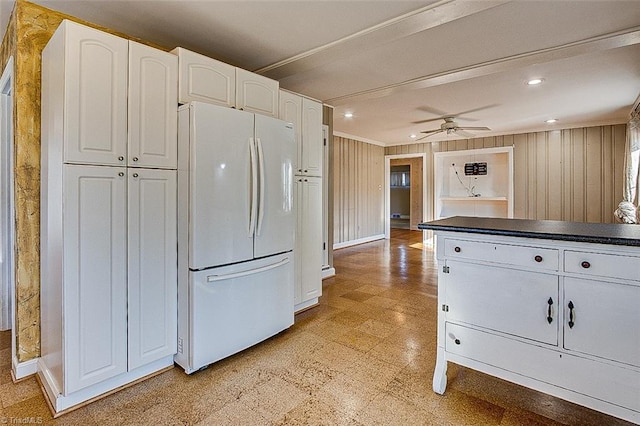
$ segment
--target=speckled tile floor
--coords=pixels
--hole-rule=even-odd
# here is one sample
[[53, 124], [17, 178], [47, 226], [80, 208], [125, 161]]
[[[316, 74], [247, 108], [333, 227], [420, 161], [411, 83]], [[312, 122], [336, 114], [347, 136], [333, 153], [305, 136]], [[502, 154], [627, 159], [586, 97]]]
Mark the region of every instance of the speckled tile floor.
[[10, 333], [0, 332], [0, 422], [5, 423], [26, 423], [96, 425], [100, 424], [171, 425], [541, 425], [620, 425], [629, 424], [612, 417], [454, 365], [449, 366], [449, 386], [444, 396], [437, 395], [430, 389], [435, 357], [436, 335], [436, 272], [433, 252], [420, 243], [422, 232], [394, 230], [390, 239], [335, 251], [336, 277], [325, 280], [320, 305], [297, 316], [293, 327], [265, 342], [189, 376], [176, 368], [53, 420], [34, 377], [13, 384], [10, 375]]

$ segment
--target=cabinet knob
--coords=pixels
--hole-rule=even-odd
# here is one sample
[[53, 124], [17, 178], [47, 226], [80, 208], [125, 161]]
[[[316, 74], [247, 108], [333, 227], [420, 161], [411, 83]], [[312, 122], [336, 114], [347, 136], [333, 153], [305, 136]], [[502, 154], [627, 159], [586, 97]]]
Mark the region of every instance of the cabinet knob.
[[135, 178], [137, 178], [139, 176], [138, 173], [133, 173], [132, 177], [133, 176]]
[[305, 169], [304, 172], [307, 173], [309, 171]]
[[591, 265], [590, 264], [588, 261], [583, 261], [582, 263], [581, 261], [581, 266], [586, 269], [590, 268]]
[[124, 172], [120, 172], [119, 171], [118, 176], [123, 177], [124, 176]]
[[534, 258], [535, 261], [539, 263], [542, 262], [543, 259], [542, 256], [538, 255], [537, 254]]
[[457, 245], [454, 249], [454, 250], [456, 253], [460, 253], [461, 252], [461, 248], [458, 246]]
[[124, 157], [123, 156], [119, 156], [118, 159], [120, 161], [124, 161]]
[[139, 160], [138, 157], [133, 157], [132, 161], [133, 160], [135, 162], [137, 162]]
[[456, 345], [460, 345], [460, 343], [461, 343], [459, 339], [455, 339], [454, 341]]

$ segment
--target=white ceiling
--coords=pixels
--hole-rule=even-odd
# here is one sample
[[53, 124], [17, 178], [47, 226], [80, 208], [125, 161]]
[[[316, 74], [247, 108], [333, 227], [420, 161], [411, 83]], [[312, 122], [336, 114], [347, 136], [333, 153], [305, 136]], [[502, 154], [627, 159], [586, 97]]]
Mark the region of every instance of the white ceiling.
[[[440, 127], [441, 120], [419, 124], [413, 122], [471, 111], [456, 119], [462, 125], [491, 127], [492, 131], [474, 132], [480, 136], [625, 122], [640, 91], [640, 0], [548, 0], [524, 1], [485, 0], [401, 1], [394, 0], [184, 1], [144, 0], [126, 1], [76, 0], [36, 0], [38, 4], [171, 48], [181, 46], [279, 80], [282, 87], [320, 99], [335, 107], [334, 131], [386, 145], [412, 143], [409, 134]], [[544, 77], [543, 85], [531, 88], [524, 83], [532, 77]], [[426, 141], [447, 139], [441, 134], [422, 140]], [[557, 125], [543, 123], [547, 118], [558, 118]], [[341, 115], [349, 110], [354, 116], [348, 120]], [[1, 1], [0, 12], [7, 9], [7, 0]]]

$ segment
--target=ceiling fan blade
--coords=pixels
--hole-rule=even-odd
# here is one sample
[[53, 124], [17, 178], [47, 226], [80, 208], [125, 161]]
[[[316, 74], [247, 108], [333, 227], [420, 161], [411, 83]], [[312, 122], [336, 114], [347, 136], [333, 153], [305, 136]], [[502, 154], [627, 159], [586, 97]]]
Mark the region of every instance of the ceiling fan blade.
[[461, 120], [468, 121], [477, 121], [476, 119], [472, 119], [463, 117], [463, 115], [472, 113], [487, 109], [493, 108], [499, 106], [499, 104], [491, 104], [480, 107], [479, 107], [461, 112], [458, 113], [454, 115], [456, 118]]
[[457, 129], [464, 130], [468, 130], [483, 131], [487, 131], [491, 130], [490, 128], [486, 127], [475, 127], [463, 126], [459, 126], [461, 127], [457, 127]]
[[429, 122], [443, 120], [443, 117], [438, 117], [434, 118], [423, 120], [415, 121], [411, 123], [413, 124], [421, 124]]
[[419, 133], [427, 134], [429, 135], [439, 133], [444, 131], [441, 129], [432, 129], [434, 130], [422, 131]]
[[457, 130], [456, 128], [455, 134], [466, 138], [474, 138], [476, 135], [473, 134], [460, 129], [459, 127]]
[[448, 114], [444, 111], [438, 110], [438, 109], [426, 106], [422, 106], [417, 108], [418, 110], [426, 112], [434, 115], [441, 116], [445, 116]]

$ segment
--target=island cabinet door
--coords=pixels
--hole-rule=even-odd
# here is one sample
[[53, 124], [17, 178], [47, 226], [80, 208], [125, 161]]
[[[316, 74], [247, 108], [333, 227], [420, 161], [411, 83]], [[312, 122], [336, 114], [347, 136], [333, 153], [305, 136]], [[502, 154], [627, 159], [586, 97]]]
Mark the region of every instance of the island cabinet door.
[[445, 283], [446, 321], [467, 324], [553, 345], [558, 345], [558, 278], [554, 275], [450, 261], [447, 262], [448, 272], [440, 274]]
[[564, 285], [564, 349], [579, 352], [640, 367], [640, 287], [636, 283], [627, 285], [601, 281], [572, 278], [565, 278]]

